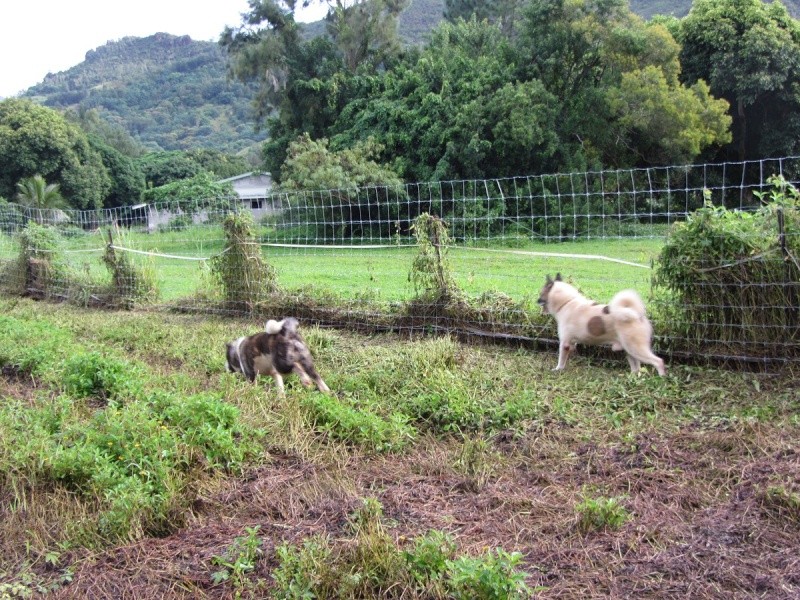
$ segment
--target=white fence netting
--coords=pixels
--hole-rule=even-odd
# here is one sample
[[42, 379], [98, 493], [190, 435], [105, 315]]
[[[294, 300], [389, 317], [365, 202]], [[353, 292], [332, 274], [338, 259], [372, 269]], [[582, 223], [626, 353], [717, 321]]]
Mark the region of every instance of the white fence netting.
[[[589, 297], [604, 304], [618, 289], [633, 288], [645, 299], [656, 333], [655, 350], [677, 358], [709, 357], [770, 366], [792, 364], [800, 360], [797, 309], [798, 279], [796, 209], [789, 188], [776, 186], [775, 175], [790, 184], [800, 178], [800, 157], [758, 161], [531, 176], [502, 179], [419, 183], [400, 186], [265, 194], [262, 199], [216, 198], [88, 211], [30, 209], [14, 204], [0, 205], [0, 284], [6, 292], [98, 305], [213, 311], [245, 311], [279, 316], [290, 313], [325, 324], [368, 329], [403, 329], [435, 331], [548, 344], [556, 338], [552, 320], [540, 314], [536, 301], [546, 274], [561, 273]], [[691, 221], [708, 202], [725, 226], [702, 228], [696, 218], [694, 237], [704, 241], [683, 257], [664, 252], [678, 224]], [[420, 262], [419, 216], [427, 213], [441, 219], [446, 240], [428, 239], [430, 256]], [[269, 287], [241, 300], [226, 287], [239, 278], [248, 294], [253, 292], [253, 272], [246, 267], [255, 261], [269, 272]], [[225, 228], [225, 217], [232, 213], [252, 218], [251, 238], [240, 239]], [[257, 247], [257, 255], [244, 253], [239, 263], [228, 255], [237, 240]], [[445, 298], [429, 287], [444, 268], [451, 288]], [[428, 280], [417, 271], [427, 264], [432, 271]], [[144, 273], [147, 286], [134, 275]]]

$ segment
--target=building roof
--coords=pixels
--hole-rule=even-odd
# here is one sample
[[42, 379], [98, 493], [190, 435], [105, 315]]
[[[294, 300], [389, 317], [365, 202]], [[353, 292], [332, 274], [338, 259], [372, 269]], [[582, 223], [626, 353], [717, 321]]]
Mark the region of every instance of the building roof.
[[250, 172], [220, 180], [217, 183], [231, 183], [238, 196], [243, 199], [266, 197], [270, 192], [272, 185], [271, 175], [269, 173], [255, 172]]

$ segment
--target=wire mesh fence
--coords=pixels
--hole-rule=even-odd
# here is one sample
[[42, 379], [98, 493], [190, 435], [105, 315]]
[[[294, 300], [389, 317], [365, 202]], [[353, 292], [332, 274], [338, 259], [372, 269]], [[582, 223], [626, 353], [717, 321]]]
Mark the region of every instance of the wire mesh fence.
[[734, 361], [774, 369], [800, 361], [800, 334], [798, 330], [799, 238], [798, 200], [792, 183], [800, 173], [800, 157], [756, 161], [532, 176], [502, 179], [419, 183], [400, 186], [265, 194], [263, 199], [218, 198], [90, 211], [32, 209], [13, 204], [0, 205], [0, 286], [4, 293], [67, 301], [92, 306], [248, 313], [261, 317], [291, 315], [326, 325], [361, 329], [440, 332], [553, 346], [557, 337], [553, 317], [543, 315], [536, 301], [547, 274], [560, 273], [587, 297], [605, 304], [619, 289], [634, 289], [644, 298], [655, 330], [654, 350], [673, 359]]

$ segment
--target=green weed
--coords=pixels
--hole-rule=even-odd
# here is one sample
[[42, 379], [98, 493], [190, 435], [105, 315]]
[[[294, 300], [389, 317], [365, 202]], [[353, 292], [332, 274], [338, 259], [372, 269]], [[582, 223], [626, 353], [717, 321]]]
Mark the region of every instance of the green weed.
[[239, 598], [248, 587], [247, 574], [254, 570], [256, 562], [262, 554], [261, 546], [262, 542], [258, 536], [259, 526], [245, 528], [246, 536], [236, 537], [230, 547], [220, 556], [214, 556], [211, 563], [221, 568], [212, 574], [212, 581], [216, 584], [231, 581], [235, 591], [235, 597]]
[[380, 502], [368, 497], [350, 517], [351, 538], [335, 544], [327, 537], [317, 536], [304, 540], [300, 546], [283, 544], [276, 551], [279, 563], [273, 572], [276, 599], [342, 598], [404, 598], [408, 597], [503, 600], [527, 598], [531, 593], [525, 582], [526, 573], [517, 569], [522, 559], [521, 554], [497, 549], [477, 557], [457, 557], [455, 544], [449, 534], [434, 530], [412, 540], [410, 548], [401, 551], [386, 533]]
[[454, 560], [447, 561], [447, 565], [449, 581], [448, 586], [453, 597], [457, 600], [510, 600], [530, 597], [531, 591], [525, 583], [527, 573], [517, 570], [523, 556], [517, 552], [508, 553], [500, 548], [479, 557], [460, 557]]
[[623, 503], [625, 497], [598, 497], [596, 498], [586, 498], [575, 507], [579, 518], [579, 528], [585, 532], [603, 529], [618, 529], [631, 517]]
[[368, 410], [356, 408], [332, 396], [317, 394], [310, 394], [302, 400], [302, 404], [309, 413], [309, 419], [321, 431], [335, 439], [358, 445], [365, 449], [377, 452], [389, 452], [398, 451], [414, 440], [416, 433], [415, 429], [408, 424], [408, 417], [401, 412], [393, 412], [385, 419]]

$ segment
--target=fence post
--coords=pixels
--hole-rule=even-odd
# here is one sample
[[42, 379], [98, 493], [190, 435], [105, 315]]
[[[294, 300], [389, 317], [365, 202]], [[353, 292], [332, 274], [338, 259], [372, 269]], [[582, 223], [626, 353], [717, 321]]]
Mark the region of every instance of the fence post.
[[790, 263], [791, 255], [787, 248], [786, 241], [785, 225], [783, 207], [777, 207], [777, 216], [779, 243], [781, 254], [783, 261], [784, 286], [788, 291], [788, 304], [787, 309], [789, 325], [792, 327], [796, 326], [798, 318], [798, 308], [796, 298], [795, 282], [791, 280], [791, 274]]

